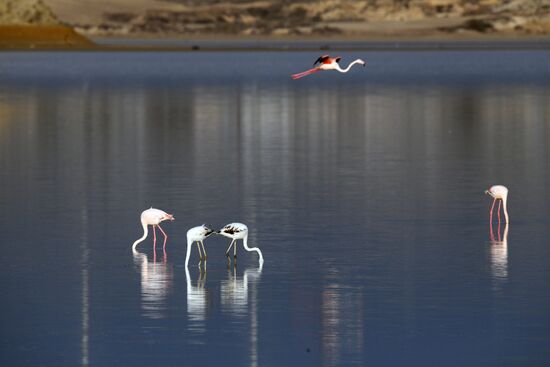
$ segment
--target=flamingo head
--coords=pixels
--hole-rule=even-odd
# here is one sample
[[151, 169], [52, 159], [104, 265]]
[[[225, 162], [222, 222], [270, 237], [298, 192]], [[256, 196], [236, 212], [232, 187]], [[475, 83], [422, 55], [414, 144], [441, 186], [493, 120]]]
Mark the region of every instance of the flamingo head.
[[164, 220], [168, 220], [172, 221], [175, 220], [174, 216], [171, 214], [166, 213], [163, 219]]

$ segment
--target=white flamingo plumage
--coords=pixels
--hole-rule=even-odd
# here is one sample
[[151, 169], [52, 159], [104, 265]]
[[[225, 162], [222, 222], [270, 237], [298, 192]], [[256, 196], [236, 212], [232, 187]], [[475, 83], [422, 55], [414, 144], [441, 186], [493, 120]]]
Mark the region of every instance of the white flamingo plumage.
[[[214, 232], [214, 231], [205, 225], [194, 227], [187, 231], [187, 251], [185, 265], [187, 269], [190, 256], [192, 245], [196, 241], [199, 254], [200, 261], [207, 261], [207, 256], [203, 241]], [[201, 245], [202, 249], [203, 255], [201, 252]]]
[[236, 240], [243, 240], [243, 245], [246, 251], [256, 251], [259, 256], [259, 262], [261, 266], [264, 261], [262, 253], [260, 249], [256, 247], [249, 248], [247, 243], [248, 237], [248, 228], [245, 224], [239, 223], [230, 223], [225, 226], [216, 233], [221, 235], [232, 239], [232, 240], [226, 252], [226, 256], [227, 256], [229, 260], [229, 252], [232, 246], [234, 246], [234, 256], [235, 260], [237, 257], [236, 250], [237, 252]]
[[[346, 73], [350, 70], [353, 65], [358, 64], [365, 66], [366, 62], [361, 59], [357, 59], [350, 63], [347, 68], [343, 69], [340, 67], [339, 63], [342, 58], [340, 57], [331, 57], [328, 55], [323, 55], [317, 59], [313, 65], [315, 66], [314, 68], [298, 73], [291, 75], [292, 79], [298, 79], [316, 72], [321, 71], [335, 70], [341, 73]], [[320, 64], [317, 66], [315, 65]]]
[[509, 222], [509, 217], [507, 209], [507, 204], [508, 190], [505, 186], [501, 185], [494, 185], [484, 192], [494, 198], [492, 206], [490, 210], [490, 223], [492, 223], [493, 211], [495, 204], [498, 199], [499, 205], [497, 210], [498, 216], [498, 221], [500, 224], [500, 215], [501, 201], [505, 217], [505, 223], [508, 224]]
[[143, 211], [140, 218], [144, 233], [142, 237], [135, 241], [132, 246], [132, 250], [135, 251], [138, 244], [146, 239], [148, 235], [148, 227], [149, 225], [153, 226], [154, 240], [154, 248], [156, 248], [156, 227], [158, 227], [164, 236], [163, 248], [165, 248], [167, 239], [168, 237], [164, 231], [160, 226], [160, 222], [167, 220], [173, 221], [175, 219], [172, 215], [165, 212], [159, 209], [152, 208]]

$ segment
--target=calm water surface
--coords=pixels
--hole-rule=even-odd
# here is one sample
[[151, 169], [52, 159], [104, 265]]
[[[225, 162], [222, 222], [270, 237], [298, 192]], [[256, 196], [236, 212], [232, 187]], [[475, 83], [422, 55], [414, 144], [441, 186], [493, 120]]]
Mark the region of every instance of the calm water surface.
[[[322, 73], [293, 82], [288, 75], [307, 69], [318, 56], [316, 52], [275, 53], [0, 53], [0, 217], [1, 365], [10, 366], [293, 366], [549, 366], [550, 354], [550, 51], [409, 52], [342, 53], [344, 63], [355, 57], [366, 57], [369, 67], [353, 69], [349, 74]], [[198, 271], [196, 247], [188, 272], [184, 266], [186, 229], [206, 222], [218, 227], [235, 220], [250, 227], [250, 241], [262, 249], [266, 263], [259, 269], [256, 254], [240, 249], [237, 269], [226, 267], [227, 239], [212, 236], [206, 242], [209, 258], [206, 272]], [[169, 236], [167, 251], [153, 251], [151, 237], [132, 254], [131, 243], [141, 235], [139, 213], [152, 205], [175, 214], [176, 220], [163, 226]], [[492, 200], [482, 192], [495, 182], [509, 186], [510, 227], [494, 227], [492, 241], [487, 215]]]

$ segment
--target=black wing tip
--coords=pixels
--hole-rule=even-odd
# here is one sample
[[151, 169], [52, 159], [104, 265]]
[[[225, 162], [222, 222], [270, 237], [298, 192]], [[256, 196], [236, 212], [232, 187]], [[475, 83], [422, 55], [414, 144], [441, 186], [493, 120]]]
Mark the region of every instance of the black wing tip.
[[323, 62], [323, 61], [331, 56], [328, 55], [323, 55], [321, 56], [315, 61], [313, 65], [315, 66], [315, 65], [319, 63], [319, 64]]

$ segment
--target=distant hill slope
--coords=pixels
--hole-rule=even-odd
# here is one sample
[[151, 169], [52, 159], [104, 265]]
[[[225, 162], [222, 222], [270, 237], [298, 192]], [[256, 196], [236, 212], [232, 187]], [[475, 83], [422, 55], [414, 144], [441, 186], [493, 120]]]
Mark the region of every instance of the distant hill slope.
[[88, 24], [94, 26], [99, 26], [105, 22], [105, 14], [114, 13], [124, 13], [141, 14], [152, 9], [176, 11], [182, 9], [182, 4], [177, 2], [158, 0], [43, 0], [61, 20], [70, 24]]
[[47, 5], [40, 0], [0, 0], [0, 25], [58, 25], [61, 23]]
[[93, 1], [73, 0], [42, 0], [52, 8], [62, 21], [72, 25], [85, 34], [110, 36], [140, 35], [161, 37], [168, 35], [236, 35], [291, 36], [321, 36], [340, 35], [364, 37], [393, 36], [418, 37], [440, 35], [474, 36], [479, 34], [512, 36], [521, 35], [550, 35], [550, 0], [544, 0], [354, 0], [292, 0], [226, 0], [97, 0]]
[[83, 48], [94, 47], [93, 43], [81, 35], [77, 33], [70, 27], [62, 24], [46, 4], [39, 0], [0, 0], [0, 49], [50, 49]]

